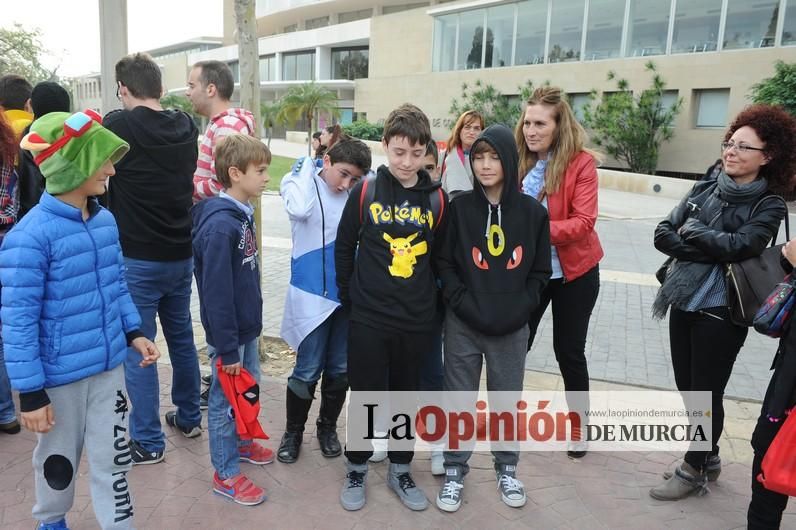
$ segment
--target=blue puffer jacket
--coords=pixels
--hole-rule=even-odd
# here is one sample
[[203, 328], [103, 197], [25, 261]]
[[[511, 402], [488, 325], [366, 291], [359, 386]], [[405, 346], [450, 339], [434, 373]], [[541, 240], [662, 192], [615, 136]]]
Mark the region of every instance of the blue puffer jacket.
[[126, 358], [127, 335], [140, 329], [141, 320], [127, 288], [117, 226], [113, 216], [93, 199], [89, 201], [90, 218], [84, 222], [80, 210], [44, 192], [40, 202], [5, 237], [0, 253], [0, 281], [3, 285], [1, 318], [7, 370], [13, 387], [21, 392], [32, 392], [73, 382], [118, 366]]

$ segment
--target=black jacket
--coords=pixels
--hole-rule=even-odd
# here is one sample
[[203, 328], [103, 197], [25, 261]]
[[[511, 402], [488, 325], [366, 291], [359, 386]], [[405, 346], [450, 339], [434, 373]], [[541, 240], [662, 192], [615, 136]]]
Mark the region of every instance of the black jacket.
[[[496, 336], [509, 334], [527, 325], [529, 315], [538, 306], [541, 294], [551, 275], [551, 251], [547, 210], [534, 198], [521, 194], [513, 178], [505, 178], [499, 205], [491, 205], [480, 183], [476, 177], [473, 190], [461, 192], [451, 201], [449, 224], [437, 263], [437, 267], [446, 304], [467, 325], [484, 334]], [[517, 149], [512, 132], [504, 126], [496, 125], [486, 129], [473, 145], [473, 149], [481, 142], [486, 142], [497, 151], [505, 176], [517, 174]]]
[[364, 212], [360, 212], [361, 182], [354, 187], [343, 210], [335, 243], [335, 263], [338, 294], [343, 306], [351, 308], [351, 320], [376, 327], [413, 332], [429, 331], [432, 327], [436, 311], [437, 297], [431, 256], [438, 251], [438, 244], [447, 224], [448, 213], [443, 214], [437, 225], [431, 214], [430, 193], [436, 193], [441, 184], [432, 181], [427, 173], [421, 170], [416, 185], [405, 189], [384, 165], [378, 168], [375, 181], [368, 184], [375, 187], [373, 201]]
[[198, 148], [197, 144], [198, 130], [192, 119], [183, 112], [175, 110], [156, 111], [139, 105], [133, 109], [110, 112], [105, 118], [103, 125], [130, 144], [130, 151], [115, 166], [116, 174], [110, 178], [107, 203], [118, 223], [123, 254], [130, 258], [155, 261], [174, 261], [191, 258], [191, 216], [193, 177], [196, 167]]
[[[17, 216], [17, 222], [22, 219], [24, 215], [38, 203], [45, 189], [45, 181], [44, 177], [35, 163], [33, 154], [30, 151], [20, 148], [18, 159], [18, 174], [19, 206]], [[23, 137], [29, 133], [30, 125], [24, 129], [22, 135]]]
[[[678, 260], [707, 263], [731, 263], [760, 255], [777, 232], [780, 224], [787, 212], [781, 200], [771, 199], [760, 202], [761, 198], [774, 194], [767, 192], [746, 202], [729, 202], [723, 199], [715, 181], [699, 181], [664, 220], [655, 228], [654, 243], [656, 249]], [[751, 211], [758, 205], [753, 216]]]

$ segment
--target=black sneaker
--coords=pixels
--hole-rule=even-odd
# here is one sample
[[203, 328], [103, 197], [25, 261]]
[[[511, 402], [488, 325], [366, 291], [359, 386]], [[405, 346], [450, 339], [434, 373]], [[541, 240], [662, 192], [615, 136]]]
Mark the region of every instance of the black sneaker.
[[207, 386], [210, 386], [212, 382], [212, 372], [201, 376], [201, 383]]
[[201, 424], [190, 428], [181, 426], [177, 422], [177, 415], [176, 411], [170, 411], [165, 414], [165, 419], [167, 424], [172, 427], [178, 429], [185, 437], [189, 438], [193, 438], [197, 437], [201, 435], [202, 431]]
[[130, 440], [129, 445], [132, 462], [133, 465], [141, 465], [156, 464], [162, 462], [164, 459], [164, 451], [157, 451], [151, 452], [147, 451], [134, 440]]
[[208, 408], [209, 388], [208, 386], [207, 388], [203, 389], [200, 394], [199, 406], [200, 410], [207, 410]]

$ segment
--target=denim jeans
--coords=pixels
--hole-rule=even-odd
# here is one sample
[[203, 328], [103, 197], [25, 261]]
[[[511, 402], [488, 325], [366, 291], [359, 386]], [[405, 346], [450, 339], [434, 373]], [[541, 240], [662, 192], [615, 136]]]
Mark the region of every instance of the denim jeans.
[[[142, 319], [141, 332], [153, 342], [156, 335], [155, 317], [157, 313], [167, 344], [169, 358], [173, 369], [171, 392], [173, 404], [177, 407], [177, 421], [181, 426], [190, 428], [201, 424], [201, 413], [199, 408], [200, 378], [198, 357], [194, 341], [190, 310], [193, 259], [165, 262], [160, 262], [125, 258], [125, 273], [129, 291]], [[160, 408], [159, 398], [160, 389], [156, 364], [140, 368], [141, 354], [130, 347], [125, 363], [125, 380], [132, 408], [130, 419], [130, 438], [136, 441], [147, 451], [164, 451], [165, 441], [159, 414]]]
[[327, 319], [304, 338], [298, 348], [296, 363], [291, 378], [297, 379], [305, 383], [312, 384], [317, 382], [323, 373], [329, 376], [339, 376], [347, 373], [347, 357], [348, 319], [343, 309], [338, 307]]
[[[232, 410], [219, 382], [216, 365], [217, 350], [208, 344], [208, 356], [210, 357], [213, 376], [208, 398], [208, 427], [211, 462], [222, 481], [240, 474], [239, 457], [239, 447], [244, 444], [251, 443], [251, 441], [241, 441], [238, 436]], [[259, 384], [261, 376], [258, 347], [260, 342], [258, 338], [238, 347], [238, 351], [242, 366], [252, 375]]]
[[0, 323], [0, 424], [9, 423], [16, 419], [15, 411], [15, 407], [12, 399], [10, 383], [7, 373], [4, 358], [4, 351], [2, 337], [2, 326]]

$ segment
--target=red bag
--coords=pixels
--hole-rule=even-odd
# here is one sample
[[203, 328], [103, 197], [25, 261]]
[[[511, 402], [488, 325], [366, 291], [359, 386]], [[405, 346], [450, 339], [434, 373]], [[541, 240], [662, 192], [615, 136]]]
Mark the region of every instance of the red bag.
[[763, 458], [761, 466], [761, 472], [756, 479], [768, 490], [790, 496], [796, 496], [796, 413], [789, 413], [779, 432], [777, 433]]
[[225, 396], [230, 403], [234, 417], [237, 432], [241, 440], [264, 439], [270, 439], [263, 431], [258, 419], [260, 409], [259, 394], [259, 385], [252, 375], [242, 367], [239, 375], [235, 376], [224, 373], [221, 368], [222, 364], [219, 357], [216, 362], [217, 376]]

